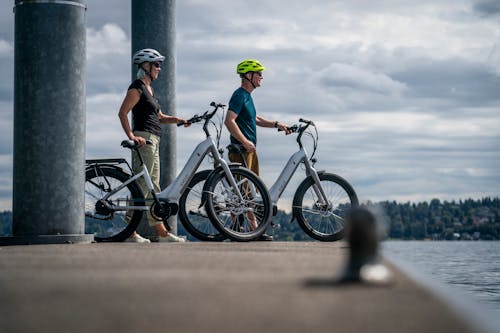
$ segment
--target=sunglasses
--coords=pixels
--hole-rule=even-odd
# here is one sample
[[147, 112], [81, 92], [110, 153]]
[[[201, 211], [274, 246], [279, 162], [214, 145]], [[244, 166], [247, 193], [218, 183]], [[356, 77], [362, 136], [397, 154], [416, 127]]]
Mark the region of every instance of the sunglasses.
[[152, 64], [155, 66], [153, 67], [160, 68], [161, 68], [161, 63], [160, 62], [156, 62]]

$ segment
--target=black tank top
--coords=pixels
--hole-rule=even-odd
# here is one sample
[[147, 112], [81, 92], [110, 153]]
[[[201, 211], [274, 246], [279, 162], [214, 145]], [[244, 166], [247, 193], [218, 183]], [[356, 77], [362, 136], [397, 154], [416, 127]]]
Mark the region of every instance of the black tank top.
[[158, 116], [158, 112], [160, 111], [160, 106], [157, 99], [152, 95], [150, 94], [145, 85], [139, 78], [130, 85], [128, 89], [137, 89], [140, 94], [140, 99], [137, 104], [133, 107], [132, 112], [133, 113], [132, 122], [133, 131], [145, 131], [161, 137], [161, 128]]

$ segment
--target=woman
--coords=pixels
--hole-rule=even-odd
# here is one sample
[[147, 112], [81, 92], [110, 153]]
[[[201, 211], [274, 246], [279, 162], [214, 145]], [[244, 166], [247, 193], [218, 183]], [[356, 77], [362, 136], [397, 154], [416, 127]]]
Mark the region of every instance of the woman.
[[[135, 53], [132, 62], [138, 66], [137, 78], [129, 87], [119, 111], [120, 122], [128, 138], [137, 143], [145, 164], [147, 168], [156, 191], [160, 191], [159, 183], [160, 175], [159, 147], [161, 132], [160, 124], [186, 123], [184, 119], [163, 114], [151, 86], [151, 82], [157, 79], [161, 68], [161, 64], [165, 58], [157, 51], [153, 49], [144, 49]], [[148, 211], [147, 215], [149, 226], [154, 226], [161, 242], [184, 242], [185, 240], [168, 232], [162, 221], [156, 221]], [[126, 241], [140, 243], [148, 243], [151, 241], [134, 232]], [[142, 171], [137, 153], [132, 151], [132, 165], [135, 173]], [[149, 196], [149, 190], [141, 177], [138, 181], [143, 192]], [[129, 123], [128, 114], [132, 110], [133, 129]], [[146, 145], [146, 140], [153, 141], [152, 145]]]

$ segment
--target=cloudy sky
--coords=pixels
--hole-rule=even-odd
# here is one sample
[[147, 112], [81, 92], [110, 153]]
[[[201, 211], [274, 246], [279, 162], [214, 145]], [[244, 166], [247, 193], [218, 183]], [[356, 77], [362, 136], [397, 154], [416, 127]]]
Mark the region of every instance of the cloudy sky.
[[[305, 9], [303, 1], [279, 0], [268, 1], [200, 0], [178, 0], [177, 5], [177, 113], [186, 118], [197, 112], [204, 111], [211, 100], [226, 102], [239, 83], [235, 70], [236, 63], [246, 58], [258, 58], [267, 68], [262, 87], [253, 93], [258, 112], [268, 118], [291, 124], [301, 117], [314, 119], [319, 131], [318, 168], [338, 174], [351, 181], [362, 201], [398, 200], [416, 202], [436, 198], [448, 200], [500, 195], [500, 0], [379, 0], [353, 0], [347, 1], [311, 0]], [[87, 25], [87, 157], [128, 156], [118, 145], [124, 137], [116, 114], [130, 80], [130, 5], [124, 0], [88, 0]], [[13, 143], [13, 1], [1, 1], [0, 9], [0, 210], [11, 210]], [[289, 157], [298, 148], [293, 137], [287, 137], [269, 129], [259, 129], [259, 148], [262, 176], [267, 184], [272, 184]], [[179, 171], [202, 134], [198, 127], [177, 130], [178, 143], [177, 164]], [[300, 173], [290, 184], [280, 208], [289, 208], [286, 198], [291, 195], [304, 173]]]

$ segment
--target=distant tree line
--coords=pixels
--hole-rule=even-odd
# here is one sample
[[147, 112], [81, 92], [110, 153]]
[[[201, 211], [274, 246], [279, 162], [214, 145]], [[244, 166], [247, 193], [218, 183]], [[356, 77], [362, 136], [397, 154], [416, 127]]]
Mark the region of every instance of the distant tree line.
[[[369, 202], [365, 205], [381, 215], [379, 219], [387, 225], [386, 237], [393, 239], [416, 240], [430, 239], [439, 240], [500, 240], [500, 198], [491, 198], [487, 197], [477, 200], [470, 199], [457, 201], [441, 201], [435, 198], [429, 202], [413, 203], [399, 203], [395, 201], [385, 201], [377, 203]], [[312, 240], [302, 230], [296, 221], [292, 222], [292, 215], [280, 210], [272, 220], [276, 227], [273, 231], [275, 239], [281, 241], [302, 241]]]
[[[455, 201], [441, 201], [435, 198], [429, 202], [413, 203], [399, 203], [395, 201], [385, 201], [377, 203], [368, 202], [366, 206], [374, 208], [383, 215], [381, 219], [387, 223], [387, 237], [393, 239], [418, 240], [424, 239], [445, 240], [500, 240], [500, 198], [485, 197], [477, 200], [470, 199]], [[311, 240], [301, 229], [296, 221], [292, 222], [292, 215], [280, 210], [273, 218], [274, 229], [270, 231], [278, 241], [296, 241]], [[12, 215], [11, 211], [0, 212], [0, 236], [11, 235]], [[179, 222], [179, 233], [188, 234], [183, 229]]]
[[416, 203], [401, 203], [385, 201], [378, 203], [387, 216], [389, 222], [388, 237], [396, 239], [427, 239], [450, 240], [456, 239], [469, 240], [500, 240], [500, 198], [487, 197], [477, 200], [470, 199], [455, 201], [441, 201], [435, 198], [429, 202]]

